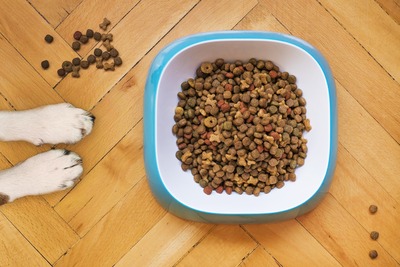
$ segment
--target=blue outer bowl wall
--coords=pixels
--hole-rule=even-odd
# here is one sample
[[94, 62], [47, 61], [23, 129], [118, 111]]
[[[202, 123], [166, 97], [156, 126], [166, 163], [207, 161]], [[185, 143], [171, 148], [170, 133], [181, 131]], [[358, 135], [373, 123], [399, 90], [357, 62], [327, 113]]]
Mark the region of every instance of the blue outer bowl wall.
[[[146, 83], [144, 98], [144, 155], [145, 167], [149, 184], [153, 194], [161, 206], [173, 214], [181, 218], [199, 222], [214, 223], [232, 223], [236, 224], [255, 223], [261, 223], [279, 221], [291, 219], [306, 213], [315, 208], [326, 194], [330, 186], [336, 165], [337, 153], [337, 103], [335, 83], [328, 63], [319, 51], [305, 41], [289, 35], [277, 33], [254, 31], [225, 31], [221, 32], [213, 32], [197, 34], [178, 39], [167, 46], [156, 56], [151, 65]], [[313, 196], [299, 206], [281, 212], [262, 214], [217, 214], [200, 211], [187, 206], [175, 199], [169, 192], [165, 186], [159, 174], [156, 153], [156, 135], [155, 131], [156, 115], [156, 96], [161, 75], [168, 62], [178, 53], [187, 47], [209, 41], [222, 40], [231, 40], [229, 39], [242, 40], [274, 40], [289, 43], [298, 47], [304, 50], [314, 58], [320, 66], [324, 74], [328, 86], [330, 103], [330, 147], [328, 167], [323, 181], [320, 187]]]

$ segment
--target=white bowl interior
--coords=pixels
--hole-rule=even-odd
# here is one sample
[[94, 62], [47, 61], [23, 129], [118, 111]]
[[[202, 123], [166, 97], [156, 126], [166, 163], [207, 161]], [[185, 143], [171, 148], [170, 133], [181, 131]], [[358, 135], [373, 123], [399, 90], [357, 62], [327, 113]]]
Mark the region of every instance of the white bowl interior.
[[[294, 208], [302, 204], [317, 192], [325, 177], [328, 166], [328, 160], [330, 145], [330, 103], [327, 84], [322, 70], [315, 59], [302, 49], [291, 44], [272, 40], [218, 40], [201, 43], [187, 48], [172, 58], [165, 68], [161, 76], [156, 98], [156, 155], [160, 175], [167, 189], [176, 200], [193, 209], [205, 212], [220, 214], [262, 214], [278, 212]], [[258, 197], [251, 195], [233, 193], [230, 195], [213, 193], [209, 195], [204, 194], [202, 188], [194, 181], [190, 171], [184, 172], [175, 156], [177, 150], [176, 139], [171, 130], [174, 123], [173, 116], [178, 100], [176, 95], [180, 90], [180, 84], [187, 79], [195, 76], [195, 70], [202, 61], [212, 61], [218, 58], [223, 58], [227, 61], [242, 60], [246, 61], [252, 58], [272, 61], [279, 66], [281, 71], [286, 71], [296, 76], [298, 87], [302, 89], [307, 103], [307, 117], [311, 120], [312, 130], [304, 135], [308, 140], [308, 151], [305, 163], [302, 167], [296, 169], [297, 180], [293, 182], [286, 182], [282, 189], [274, 189], [268, 194], [261, 193]]]

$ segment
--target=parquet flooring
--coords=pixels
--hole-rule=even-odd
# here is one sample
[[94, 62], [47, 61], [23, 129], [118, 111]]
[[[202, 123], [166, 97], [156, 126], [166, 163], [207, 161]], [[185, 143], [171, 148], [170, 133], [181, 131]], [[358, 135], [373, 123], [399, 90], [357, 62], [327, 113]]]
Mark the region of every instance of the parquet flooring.
[[[119, 1], [103, 0], [0, 0], [0, 109], [19, 110], [65, 101], [90, 111], [97, 117], [93, 132], [81, 142], [67, 147], [78, 153], [84, 160], [84, 175], [73, 189], [49, 195], [24, 198], [0, 207], [0, 266], [261, 266], [400, 266], [400, 8], [400, 0], [300, 0], [296, 1], [248, 0], [123, 0]], [[147, 184], [143, 160], [143, 95], [147, 72], [152, 60], [164, 46], [176, 39], [190, 34], [216, 30], [257, 30], [289, 33], [301, 38], [318, 48], [330, 63], [337, 87], [339, 126], [338, 162], [330, 191], [320, 205], [310, 213], [286, 222], [252, 225], [213, 225], [182, 220], [163, 210], [154, 199]], [[114, 35], [113, 45], [119, 50], [124, 64], [113, 72], [104, 72], [93, 67], [81, 72], [80, 79], [58, 77], [56, 71], [63, 61], [79, 56], [85, 57], [100, 45], [92, 40], [77, 53], [70, 47], [75, 30], [97, 29], [104, 16], [112, 22], [108, 31]], [[0, 168], [7, 168], [50, 147], [38, 147], [22, 142], [0, 143]], [[52, 63], [50, 69], [44, 71], [39, 64], [46, 58]], [[380, 207], [377, 214], [369, 215], [368, 208], [371, 203]], [[42, 38], [49, 33], [55, 38], [51, 45], [45, 44]], [[370, 240], [369, 232], [377, 230], [381, 235], [377, 241]], [[372, 261], [367, 254], [373, 248], [380, 255]]]

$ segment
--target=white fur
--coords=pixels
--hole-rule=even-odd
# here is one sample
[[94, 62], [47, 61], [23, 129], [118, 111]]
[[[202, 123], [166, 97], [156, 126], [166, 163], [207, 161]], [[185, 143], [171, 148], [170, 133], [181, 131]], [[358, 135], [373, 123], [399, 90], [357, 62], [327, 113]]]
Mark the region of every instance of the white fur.
[[[0, 111], [0, 141], [25, 141], [30, 142], [36, 145], [65, 143], [66, 144], [76, 143], [91, 132], [94, 120], [94, 117], [88, 112], [66, 103], [45, 106], [34, 109], [22, 111]], [[76, 154], [66, 150], [57, 149], [39, 154], [28, 159], [9, 169], [0, 171], [0, 196], [4, 195], [8, 196], [10, 202], [18, 198], [30, 195], [35, 195], [46, 194], [71, 187], [82, 172], [82, 159]]]
[[63, 143], [70, 144], [75, 143], [91, 132], [93, 123], [90, 113], [66, 103], [50, 105], [28, 110], [20, 111], [0, 111], [0, 141], [26, 141], [38, 146], [44, 144], [56, 144]]
[[45, 194], [65, 189], [70, 187], [74, 184], [74, 180], [80, 176], [83, 170], [80, 157], [75, 153], [60, 149], [56, 150], [51, 150], [34, 156], [19, 164], [14, 167], [0, 172], [0, 192], [9, 196], [11, 202], [16, 199], [24, 196]]

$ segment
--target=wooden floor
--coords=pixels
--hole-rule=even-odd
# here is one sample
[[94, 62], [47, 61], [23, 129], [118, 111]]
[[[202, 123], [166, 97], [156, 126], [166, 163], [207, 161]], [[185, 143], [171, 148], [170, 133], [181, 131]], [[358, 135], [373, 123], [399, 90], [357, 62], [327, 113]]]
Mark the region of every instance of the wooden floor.
[[[96, 0], [0, 0], [0, 109], [19, 110], [65, 101], [89, 110], [97, 117], [93, 132], [79, 144], [67, 147], [83, 156], [85, 173], [73, 190], [37, 197], [28, 197], [0, 207], [0, 266], [291, 266], [400, 266], [400, 0], [295, 0], [285, 1], [263, 0], [132, 0], [128, 1]], [[147, 72], [152, 60], [160, 49], [177, 38], [200, 32], [233, 29], [259, 30], [289, 33], [308, 41], [324, 54], [331, 66], [337, 87], [339, 126], [338, 162], [330, 192], [319, 206], [308, 214], [287, 222], [257, 225], [212, 225], [185, 221], [168, 213], [160, 207], [151, 194], [146, 179], [143, 160], [143, 95]], [[113, 72], [104, 72], [93, 67], [81, 72], [81, 78], [59, 78], [56, 73], [61, 62], [78, 56], [70, 47], [75, 30], [96, 29], [105, 16], [112, 22], [108, 30], [114, 35], [113, 44], [120, 52], [124, 64]], [[49, 150], [49, 146], [35, 147], [24, 142], [0, 143], [0, 168], [7, 168], [41, 151]], [[92, 40], [78, 52], [84, 58], [98, 45]], [[50, 60], [51, 68], [44, 71], [39, 64], [44, 59]], [[52, 34], [56, 40], [50, 45], [43, 41], [45, 34]], [[369, 233], [374, 230], [381, 233], [377, 241], [370, 240]], [[380, 208], [375, 215], [369, 214], [368, 208], [372, 203]], [[368, 254], [374, 248], [379, 256], [372, 261]]]

